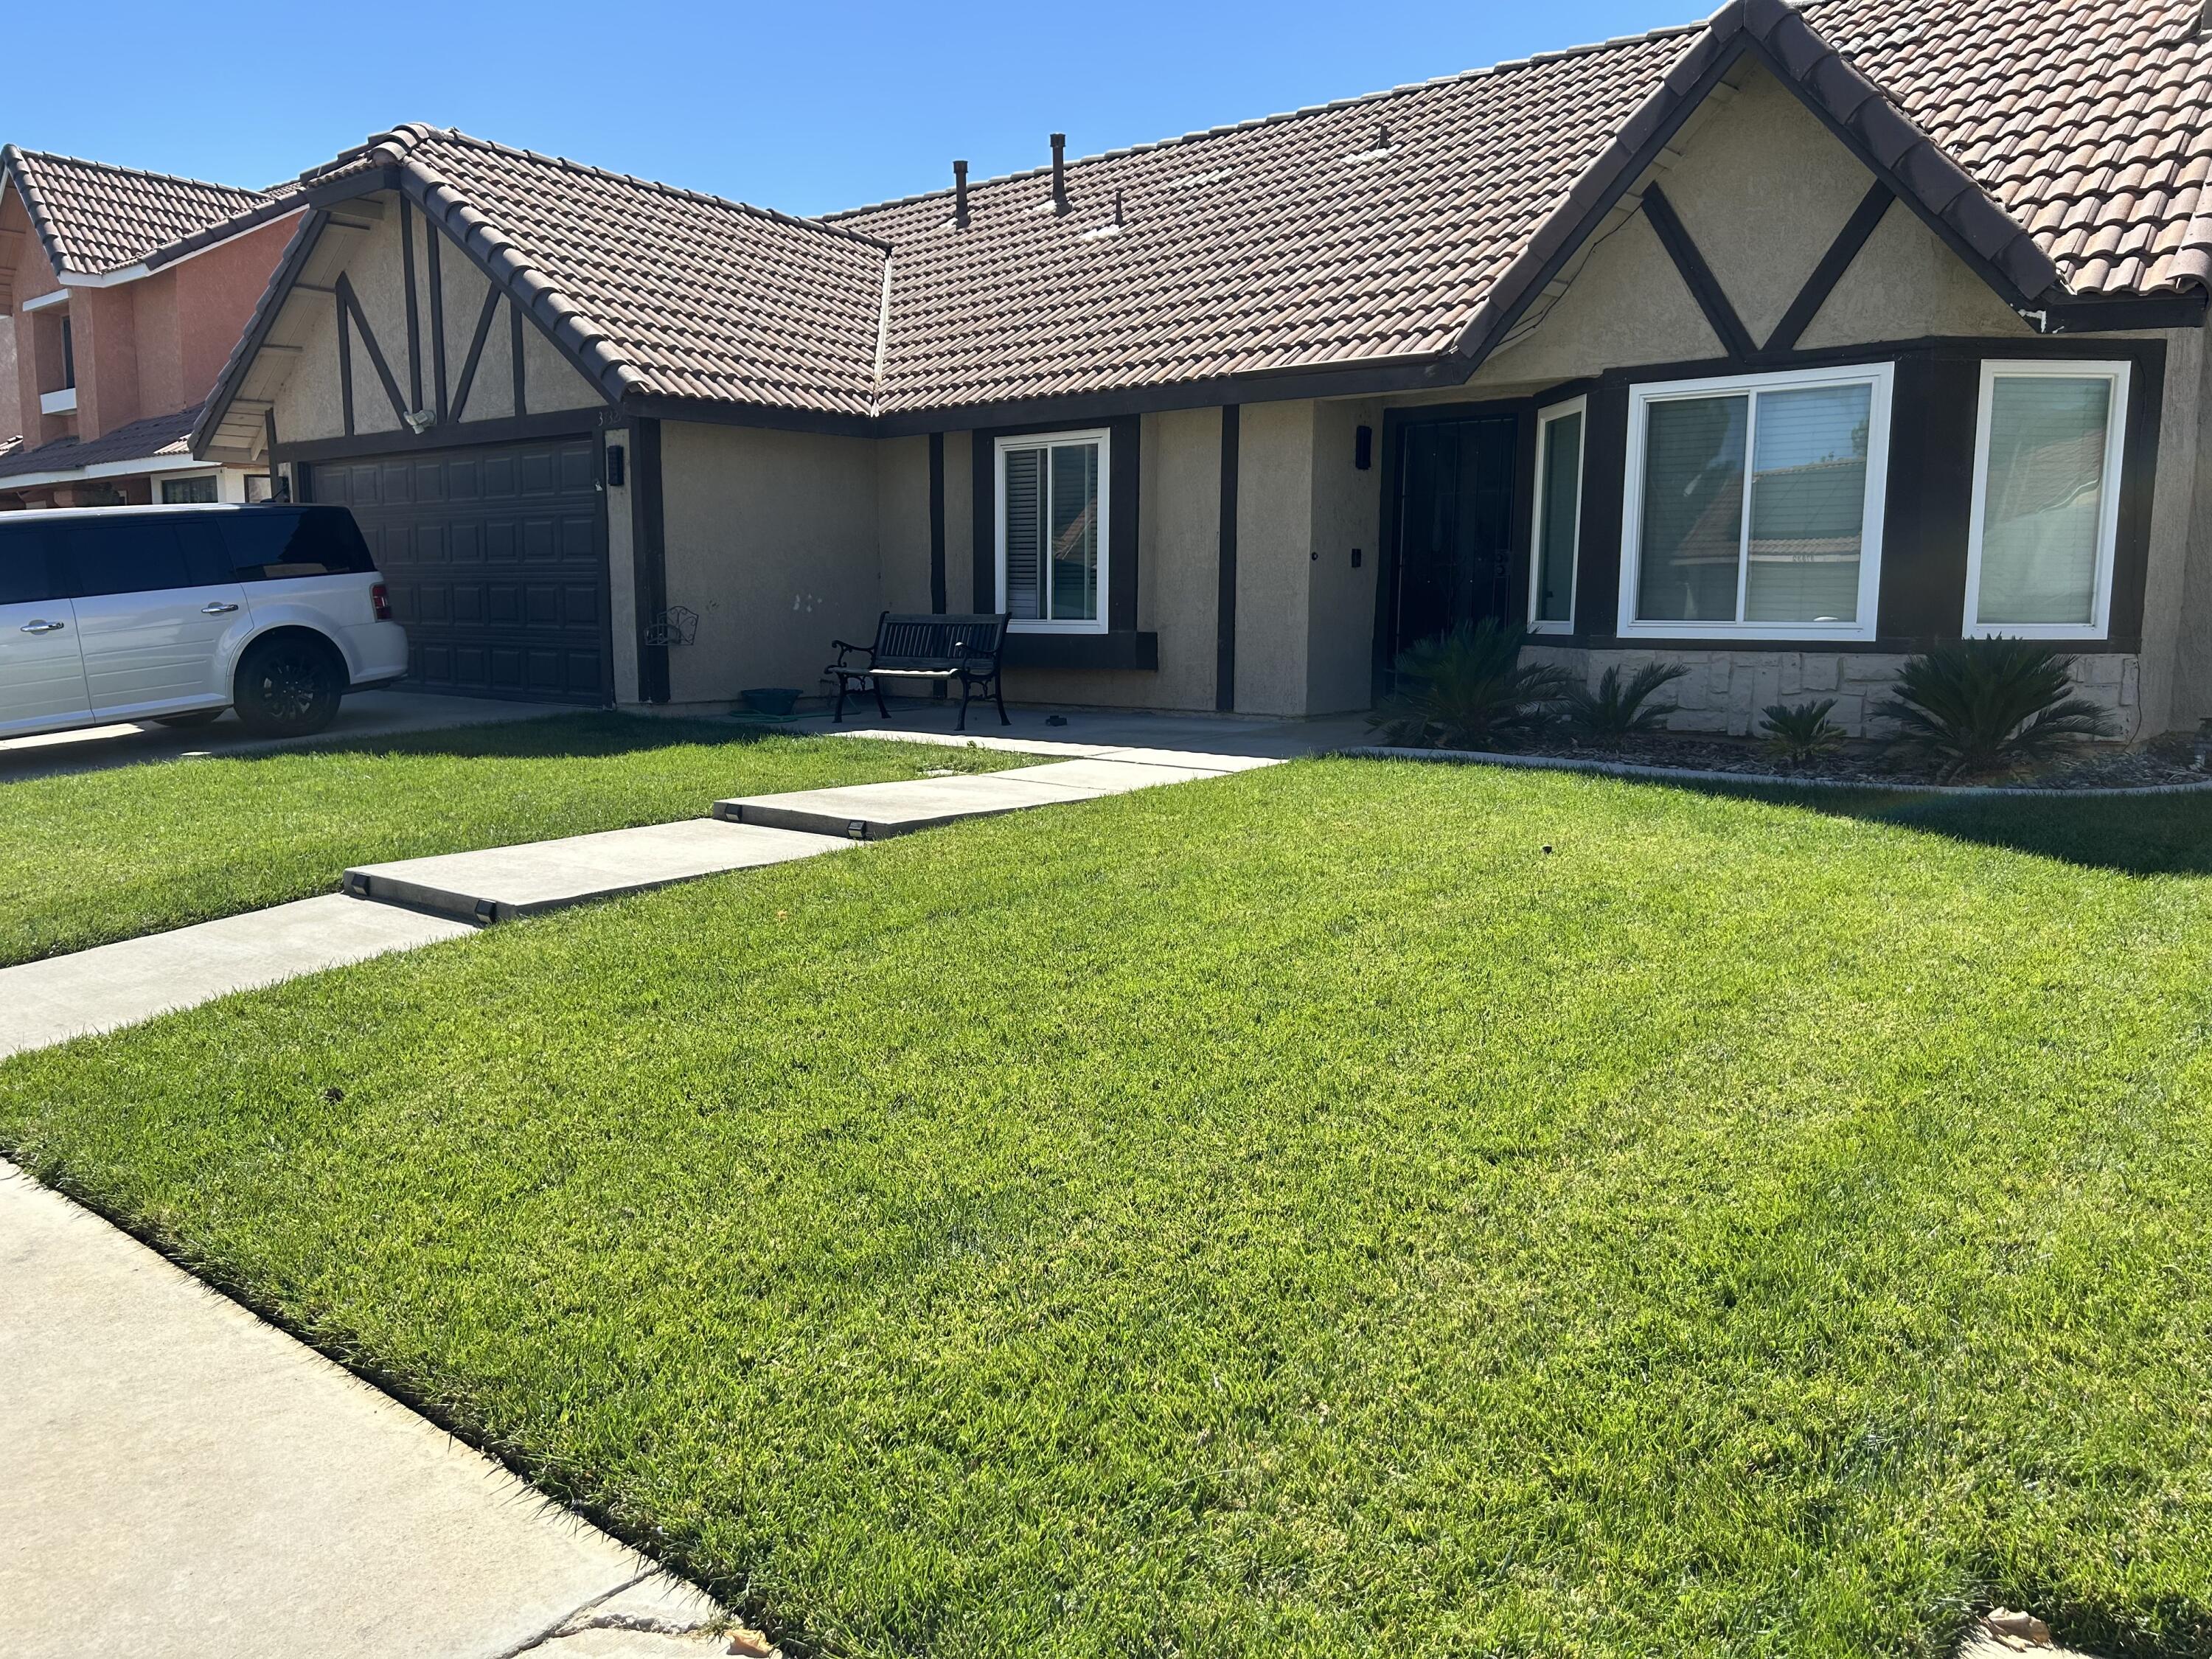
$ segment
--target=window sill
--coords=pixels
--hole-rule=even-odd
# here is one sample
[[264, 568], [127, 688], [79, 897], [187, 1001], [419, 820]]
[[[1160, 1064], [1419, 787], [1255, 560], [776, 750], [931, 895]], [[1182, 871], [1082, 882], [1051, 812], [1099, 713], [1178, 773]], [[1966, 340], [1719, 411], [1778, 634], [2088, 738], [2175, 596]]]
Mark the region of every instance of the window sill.
[[1156, 671], [1158, 666], [1158, 633], [1124, 630], [1103, 633], [1047, 633], [1009, 632], [1003, 643], [1001, 662], [1006, 667], [1024, 669], [1109, 670]]
[[47, 415], [56, 415], [75, 411], [78, 406], [76, 388], [70, 387], [40, 394], [41, 413]]

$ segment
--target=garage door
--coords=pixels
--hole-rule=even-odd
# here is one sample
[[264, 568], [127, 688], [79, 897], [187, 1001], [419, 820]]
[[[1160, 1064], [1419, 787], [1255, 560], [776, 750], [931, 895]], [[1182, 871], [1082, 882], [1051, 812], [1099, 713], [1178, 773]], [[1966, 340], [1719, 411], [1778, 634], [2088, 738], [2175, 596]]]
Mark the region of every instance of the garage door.
[[306, 483], [310, 500], [351, 507], [390, 588], [394, 614], [409, 632], [410, 688], [450, 693], [593, 703], [612, 701], [608, 568], [596, 482], [594, 440], [584, 436], [314, 464]]

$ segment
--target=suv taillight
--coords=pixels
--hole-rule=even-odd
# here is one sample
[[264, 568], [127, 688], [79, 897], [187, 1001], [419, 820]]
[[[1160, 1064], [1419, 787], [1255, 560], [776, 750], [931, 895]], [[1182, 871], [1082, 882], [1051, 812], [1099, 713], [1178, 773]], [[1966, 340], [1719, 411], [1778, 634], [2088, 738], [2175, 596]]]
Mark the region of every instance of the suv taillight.
[[372, 585], [370, 594], [374, 619], [379, 622], [391, 621], [392, 617], [387, 585], [380, 581]]

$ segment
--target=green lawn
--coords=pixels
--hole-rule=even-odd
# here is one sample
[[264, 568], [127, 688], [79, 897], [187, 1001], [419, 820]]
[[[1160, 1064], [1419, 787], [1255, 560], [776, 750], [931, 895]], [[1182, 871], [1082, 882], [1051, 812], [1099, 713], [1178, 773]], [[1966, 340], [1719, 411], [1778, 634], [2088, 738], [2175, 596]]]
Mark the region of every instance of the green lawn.
[[2212, 1650], [2212, 803], [1779, 801], [1488, 769], [1330, 760], [994, 820], [535, 921], [244, 997], [0, 1066], [0, 1145], [532, 1473], [803, 1646], [861, 1656], [1940, 1656], [1986, 1603], [2033, 1607], [2071, 1641], [2112, 1656]]
[[702, 816], [718, 797], [918, 776], [927, 767], [988, 771], [1025, 759], [969, 749], [753, 733], [726, 720], [673, 720], [592, 713], [414, 734], [353, 745], [127, 767], [0, 784], [0, 964], [22, 961], [332, 890], [344, 868], [353, 865]]

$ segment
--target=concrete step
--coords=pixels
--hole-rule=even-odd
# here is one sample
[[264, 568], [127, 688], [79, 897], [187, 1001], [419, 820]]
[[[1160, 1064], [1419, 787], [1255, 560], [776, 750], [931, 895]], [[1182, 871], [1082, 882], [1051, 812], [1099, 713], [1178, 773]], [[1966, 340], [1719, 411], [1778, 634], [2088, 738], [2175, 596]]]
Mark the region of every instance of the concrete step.
[[881, 783], [726, 799], [715, 803], [714, 815], [726, 822], [837, 836], [852, 841], [877, 841], [971, 818], [999, 815], [1159, 785], [1219, 775], [1226, 768], [1189, 765], [1176, 756], [1173, 763], [1154, 764], [1091, 758], [1076, 759], [985, 775]]
[[538, 842], [367, 866], [345, 872], [343, 890], [354, 896], [486, 924], [733, 870], [771, 865], [835, 850], [846, 843], [821, 836], [708, 819], [694, 819]]
[[410, 949], [474, 931], [460, 921], [327, 895], [0, 969], [0, 1057], [134, 1024], [232, 994], [396, 951]]

